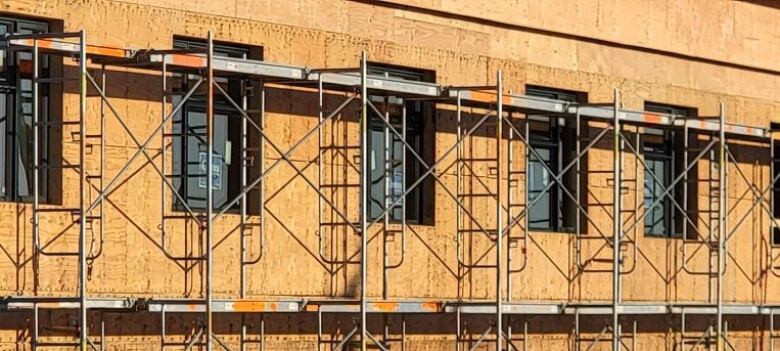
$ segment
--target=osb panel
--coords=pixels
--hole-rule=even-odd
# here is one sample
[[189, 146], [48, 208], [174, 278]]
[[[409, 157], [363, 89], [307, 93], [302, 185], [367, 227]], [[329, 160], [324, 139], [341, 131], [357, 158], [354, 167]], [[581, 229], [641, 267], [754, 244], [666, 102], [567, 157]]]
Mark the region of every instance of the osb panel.
[[[212, 29], [218, 39], [262, 46], [267, 60], [316, 67], [356, 67], [361, 49], [374, 61], [435, 70], [437, 83], [457, 85], [495, 84], [497, 68], [503, 70], [506, 89], [522, 93], [526, 83], [588, 92], [589, 102], [611, 102], [614, 87], [621, 88], [624, 106], [640, 109], [645, 100], [697, 107], [701, 116], [714, 116], [725, 102], [728, 121], [763, 126], [779, 111], [776, 75], [541, 34], [518, 31], [347, 1], [228, 2], [225, 6], [199, 1], [182, 8], [181, 2], [142, 3], [87, 0], [72, 2], [4, 1], [0, 10], [65, 19], [65, 30], [87, 29], [91, 43], [142, 48], [169, 48], [173, 35], [202, 37]], [[265, 168], [280, 162], [262, 184], [267, 200], [264, 216], [265, 245], [259, 263], [247, 267], [247, 296], [255, 298], [298, 297], [356, 297], [360, 290], [358, 265], [327, 262], [323, 258], [354, 261], [359, 257], [359, 235], [345, 223], [359, 219], [357, 109], [352, 105], [322, 131], [324, 144], [336, 148], [319, 159], [316, 135], [298, 147], [288, 164], [265, 142]], [[521, 142], [505, 143], [496, 155], [496, 123], [493, 117], [462, 143], [461, 186], [457, 188], [453, 152], [436, 169], [435, 216], [432, 225], [412, 225], [405, 229], [405, 244], [398, 235], [384, 245], [382, 224], [369, 227], [368, 296], [382, 298], [382, 255], [386, 248], [389, 262], [404, 262], [388, 272], [388, 298], [490, 299], [495, 296], [495, 268], [468, 268], [464, 265], [495, 265], [496, 250], [488, 235], [496, 228], [496, 205], [490, 196], [500, 184], [504, 203], [509, 204], [506, 178], [497, 181], [493, 158], [507, 159], [509, 149], [517, 159], [510, 178], [519, 185], [524, 183]], [[144, 155], [122, 176], [104, 206], [105, 223], [92, 223], [87, 235], [92, 254], [101, 254], [90, 263], [88, 284], [91, 296], [202, 297], [204, 265], [192, 259], [204, 254], [203, 234], [195, 220], [170, 219], [161, 224], [162, 213], [171, 215], [171, 191], [166, 189]], [[528, 238], [515, 226], [511, 231], [511, 284], [511, 300], [611, 301], [611, 249], [602, 236], [612, 237], [612, 134], [608, 132], [588, 155], [586, 198], [589, 217], [579, 255], [573, 234], [532, 232]], [[762, 36], [777, 26], [773, 10], [763, 12], [746, 3], [719, 3], [707, 12], [696, 11], [709, 35], [728, 29], [711, 21], [730, 15], [740, 39], [717, 35], [718, 46], [695, 36], [679, 18], [691, 13], [691, 3], [670, 4], [663, 10], [651, 5], [648, 15], [637, 15], [644, 6], [612, 3], [607, 6], [577, 5], [576, 16], [540, 1], [519, 9], [507, 5], [459, 7], [468, 14], [530, 17], [553, 29], [570, 22], [585, 33], [621, 40], [659, 43], [729, 60], [767, 63], [774, 39]], [[779, 301], [780, 280], [770, 271], [778, 252], [767, 243], [768, 215], [751, 207], [756, 197], [739, 174], [741, 170], [755, 189], [763, 189], [769, 182], [768, 160], [761, 146], [737, 142], [730, 145], [740, 164], [728, 167], [729, 228], [741, 225], [729, 242], [724, 297], [727, 302], [758, 303]], [[703, 243], [644, 237], [641, 224], [628, 234], [623, 249], [623, 301], [652, 301], [713, 302], [715, 280], [705, 274], [714, 267]], [[0, 238], [6, 256], [0, 260], [0, 292], [11, 295], [70, 296], [76, 293], [76, 258], [44, 256], [34, 261], [29, 205], [1, 203]], [[113, 106], [139, 141], [144, 141], [162, 117], [159, 72], [113, 69], [108, 72], [107, 93]], [[265, 131], [279, 149], [286, 150], [318, 123], [315, 92], [268, 87]], [[219, 297], [239, 296], [240, 238], [237, 215], [228, 214], [215, 221], [214, 290]], [[72, 215], [48, 213], [41, 218], [41, 239], [48, 252], [72, 252], [79, 242]], [[135, 143], [109, 112], [106, 117], [105, 178], [111, 179], [135, 152]], [[132, 349], [156, 345], [156, 317], [120, 316], [112, 328], [123, 328], [112, 347]], [[624, 157], [623, 221], [630, 225], [642, 212], [642, 168], [635, 156]], [[296, 316], [275, 321], [284, 326], [269, 340], [268, 349], [312, 349], [312, 320], [302, 325]], [[534, 320], [529, 348], [566, 349], [573, 343], [568, 319], [555, 329], [550, 321]], [[705, 211], [714, 202], [707, 179], [717, 172], [707, 156], [696, 170], [699, 212], [693, 219], [704, 233], [715, 223]], [[441, 106], [436, 118], [435, 156], [440, 159], [456, 140], [453, 107]], [[73, 171], [62, 171], [62, 207], [78, 206], [79, 177]], [[450, 330], [409, 340], [410, 349], [451, 348]], [[170, 144], [156, 136], [147, 150], [152, 161], [170, 173]], [[644, 331], [637, 345], [673, 345], [675, 336], [664, 330]], [[63, 120], [75, 120], [78, 113], [75, 85], [65, 85]], [[316, 185], [320, 165], [324, 183], [344, 186], [324, 191], [327, 199], [321, 214], [317, 194], [295, 168]], [[68, 128], [60, 145], [65, 162], [78, 162], [78, 145]], [[99, 125], [100, 101], [91, 91], [86, 127], [93, 134]], [[100, 151], [93, 145], [85, 156], [88, 173], [97, 174]], [[258, 227], [247, 238], [247, 257], [260, 256]], [[467, 198], [458, 224], [455, 219], [457, 207], [444, 187]], [[735, 339], [740, 350], [759, 340], [746, 329]], [[486, 111], [466, 108], [465, 131]], [[419, 6], [463, 6], [462, 1], [418, 1]], [[521, 185], [509, 189], [513, 203], [522, 205], [525, 194]], [[340, 104], [345, 95], [330, 93], [325, 98], [330, 109]], [[45, 322], [55, 325], [68, 324], [69, 317], [59, 313]], [[96, 199], [96, 181], [86, 184], [87, 201]], [[3, 332], [3, 348], [16, 342], [15, 334]], [[284, 340], [289, 333], [306, 334], [298, 343]], [[236, 334], [237, 321], [229, 320], [224, 334]], [[468, 332], [477, 336], [485, 329], [476, 322]], [[587, 135], [594, 137], [604, 126], [593, 124]], [[637, 30], [636, 21], [646, 22], [647, 32]], [[102, 246], [96, 232], [101, 225], [105, 234]], [[65, 60], [67, 74], [74, 73], [73, 62]], [[250, 208], [258, 207], [256, 195], [250, 195]], [[319, 218], [342, 224], [320, 225]], [[163, 249], [171, 256], [191, 258], [173, 260], [166, 258]], [[681, 26], [662, 31], [669, 22]], [[182, 317], [178, 325], [193, 323]], [[512, 330], [523, 330], [516, 320]], [[436, 325], [452, 326], [446, 319]], [[260, 221], [255, 211], [249, 220]]]

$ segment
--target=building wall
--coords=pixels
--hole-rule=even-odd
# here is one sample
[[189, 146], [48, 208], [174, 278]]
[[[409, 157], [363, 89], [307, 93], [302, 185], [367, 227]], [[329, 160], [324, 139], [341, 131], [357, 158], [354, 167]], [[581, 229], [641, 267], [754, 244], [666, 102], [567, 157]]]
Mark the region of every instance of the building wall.
[[[314, 67], [357, 67], [362, 49], [372, 61], [436, 71], [436, 83], [455, 86], [495, 84], [496, 71], [502, 69], [506, 90], [522, 94], [527, 83], [586, 92], [591, 103], [612, 103], [613, 90], [619, 88], [625, 108], [642, 109], [645, 100], [698, 108], [700, 116], [717, 116], [722, 101], [729, 122], [766, 128], [779, 114], [777, 40], [779, 10], [768, 1], [562, 1], [493, 1], [490, 5], [462, 0], [357, 1], [337, 0], [255, 1], [39, 1], [13, 0], [0, 3], [1, 12], [62, 20], [64, 31], [86, 30], [89, 44], [137, 48], [170, 48], [174, 35], [203, 38], [210, 29], [217, 40], [261, 46], [266, 61]], [[90, 265], [88, 287], [91, 297], [202, 297], [204, 266], [196, 261], [171, 261], [162, 253], [163, 241], [171, 256], [201, 255], [205, 248], [194, 222], [167, 221], [165, 241], [160, 226], [161, 200], [171, 201], [154, 169], [143, 159], [135, 162], [105, 206], [105, 240], [101, 255]], [[353, 298], [359, 294], [359, 265], [325, 264], [318, 254], [318, 233], [329, 240], [325, 253], [341, 259], [359, 254], [359, 236], [348, 230], [329, 231], [319, 225], [316, 193], [284, 162], [267, 181], [266, 244], [259, 263], [247, 268], [247, 298]], [[404, 264], [388, 273], [389, 299], [489, 300], [495, 296], [495, 269], [465, 269], [457, 263], [455, 204], [442, 187], [455, 188], [454, 167], [442, 167], [435, 193], [435, 224], [408, 227]], [[513, 268], [525, 267], [512, 275], [512, 301], [601, 302], [611, 300], [611, 274], [577, 270], [574, 237], [560, 233], [532, 233], [528, 245], [512, 246]], [[648, 238], [637, 232], [628, 235], [636, 244], [626, 246], [622, 297], [626, 302], [657, 301], [706, 303], [713, 301], [714, 279], [682, 270], [682, 250], [703, 250], [701, 243]], [[73, 296], [77, 290], [77, 260], [70, 256], [33, 259], [29, 204], [0, 203], [0, 239], [7, 258], [0, 260], [0, 290], [4, 295]], [[771, 271], [767, 216], [755, 210], [729, 241], [724, 301], [753, 304], [776, 303], [779, 280]], [[109, 99], [139, 140], [144, 140], [161, 119], [160, 72], [136, 69], [109, 68], [107, 82]], [[593, 218], [582, 251], [588, 270], [611, 269], [611, 249], [602, 250], [597, 230], [612, 234], [612, 136], [609, 132], [588, 156], [588, 214]], [[293, 90], [270, 85], [267, 92], [266, 132], [283, 151], [317, 124], [317, 95], [309, 89]], [[729, 166], [728, 203], [736, 208], [728, 223], [738, 223], [754, 201], [739, 173], [761, 190], [769, 184], [768, 150], [765, 144], [734, 141], [730, 147], [740, 162]], [[215, 222], [214, 293], [223, 298], [239, 297], [240, 241], [237, 216], [228, 214]], [[324, 129], [325, 138], [343, 150], [322, 162], [326, 182], [356, 184], [357, 109], [351, 108]], [[107, 314], [107, 347], [158, 348], [159, 317], [151, 314]], [[311, 349], [316, 342], [316, 317], [311, 315], [267, 315], [269, 349]], [[516, 333], [528, 322], [530, 348], [563, 349], [572, 346], [572, 317], [519, 317], [511, 322]], [[452, 346], [453, 316], [409, 317], [410, 349], [447, 349]], [[137, 148], [110, 113], [107, 117], [105, 177], [113, 177]], [[72, 217], [48, 214], [42, 218], [42, 235], [49, 251], [71, 251], [78, 247], [78, 232]], [[640, 349], [672, 348], [679, 335], [674, 317], [638, 319]], [[624, 220], [630, 221], [641, 197], [642, 171], [638, 159], [625, 156]], [[382, 250], [380, 226], [374, 226], [368, 252], [368, 296], [382, 297]], [[740, 320], [731, 323], [738, 348], [767, 344], [765, 320]], [[463, 192], [483, 193], [495, 187], [496, 179], [490, 162], [470, 161]], [[495, 157], [494, 120], [466, 140], [463, 152], [472, 159]], [[455, 140], [453, 106], [439, 105], [436, 116], [435, 155], [441, 156]], [[468, 263], [495, 264], [495, 249], [483, 235], [476, 234], [465, 242]], [[291, 157], [308, 178], [317, 180], [317, 142], [308, 142]], [[16, 333], [30, 323], [28, 314], [1, 321], [5, 349], [27, 339]], [[62, 207], [78, 206], [78, 176], [64, 169], [60, 180]], [[338, 190], [330, 200], [353, 221], [359, 217], [356, 189]], [[495, 228], [495, 203], [477, 197], [466, 206], [486, 228]], [[77, 85], [64, 85], [62, 120], [78, 119]], [[170, 316], [171, 339], [195, 329], [194, 315]], [[62, 131], [62, 159], [70, 163], [78, 161], [78, 144], [69, 130]], [[713, 164], [704, 160], [699, 167], [700, 207], [712, 201], [706, 181]], [[87, 134], [99, 131], [100, 102], [93, 91], [89, 100]], [[218, 331], [233, 343], [240, 324], [238, 316], [220, 316]], [[42, 319], [44, 324], [66, 326], [76, 313], [56, 311]], [[169, 172], [171, 151], [157, 137], [148, 152], [156, 163], [164, 152]], [[325, 332], [350, 331], [352, 318], [333, 317]], [[708, 271], [706, 253], [699, 253], [685, 265], [692, 271]], [[97, 175], [100, 155], [94, 148], [87, 151], [87, 172]], [[488, 324], [485, 318], [472, 317], [468, 332], [478, 337]], [[249, 236], [249, 256], [259, 255], [257, 230]], [[400, 240], [389, 243], [389, 259], [400, 260]], [[583, 331], [597, 335], [605, 323], [597, 317]], [[518, 141], [503, 146], [520, 158], [525, 150]], [[329, 93], [326, 104], [334, 108], [345, 96]], [[266, 167], [279, 160], [278, 153], [266, 149]], [[93, 313], [90, 334], [97, 334], [100, 315]], [[75, 74], [74, 61], [64, 60], [66, 74]], [[594, 123], [588, 133], [592, 137], [605, 126]], [[523, 187], [516, 187], [511, 195], [522, 199]], [[260, 316], [247, 316], [256, 329]], [[450, 154], [441, 165], [450, 165], [456, 159]], [[395, 334], [400, 321], [390, 317]], [[88, 198], [97, 197], [93, 182]], [[326, 211], [325, 218], [336, 219], [333, 211]], [[702, 320], [695, 333], [707, 328]], [[380, 319], [371, 329], [381, 331]], [[481, 116], [476, 108], [468, 116]]]

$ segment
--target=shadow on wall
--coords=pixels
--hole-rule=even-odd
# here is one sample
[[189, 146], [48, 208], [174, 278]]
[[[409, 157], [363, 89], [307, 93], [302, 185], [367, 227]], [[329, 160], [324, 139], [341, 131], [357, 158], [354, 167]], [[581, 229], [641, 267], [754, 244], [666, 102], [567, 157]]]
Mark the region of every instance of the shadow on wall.
[[[100, 335], [100, 320], [105, 321], [106, 344], [148, 344], [150, 340], [118, 340], [113, 338], [132, 336], [159, 336], [161, 328], [159, 313], [130, 313], [90, 312], [90, 335]], [[248, 335], [258, 337], [262, 320], [267, 342], [274, 342], [273, 337], [296, 336], [310, 338], [317, 335], [317, 313], [270, 313], [266, 314], [246, 314], [244, 322]], [[456, 318], [454, 314], [410, 315], [389, 314], [386, 319], [390, 335], [400, 335], [403, 322], [405, 319], [407, 336], [446, 335], [454, 337]], [[530, 336], [549, 335], [572, 338], [575, 320], [572, 315], [561, 316], [506, 316], [508, 324], [519, 338], [526, 322]], [[638, 335], [647, 334], [675, 335], [680, 325], [680, 317], [661, 314], [635, 317], [623, 316], [620, 323], [629, 336], [635, 322]], [[69, 323], [78, 313], [74, 311], [59, 310], [55, 311], [40, 310], [41, 331], [40, 338], [45, 341], [56, 339], [62, 343], [64, 338], [76, 337], [78, 330]], [[169, 312], [166, 316], [167, 346], [173, 346], [184, 337], [195, 334], [203, 327], [203, 313], [173, 313]], [[342, 314], [323, 314], [323, 343], [333, 340], [340, 340], [356, 327], [354, 316]], [[462, 340], [467, 343], [476, 341], [480, 334], [492, 326], [493, 315], [462, 315]], [[237, 314], [214, 314], [214, 333], [223, 337], [240, 335], [242, 326], [242, 316]], [[754, 331], [762, 327], [764, 320], [750, 316], [726, 316], [730, 332], [734, 333]], [[711, 316], [691, 315], [686, 318], [686, 338], [697, 338], [705, 333], [710, 326]], [[607, 318], [590, 316], [581, 320], [580, 331], [584, 336], [594, 337], [604, 332], [604, 328], [612, 322]], [[9, 330], [20, 331], [19, 326], [30, 322], [26, 313], [16, 313], [0, 321], [0, 331]], [[367, 329], [375, 333], [383, 329], [383, 316], [370, 314]], [[17, 333], [16, 341], [20, 343], [29, 342], [30, 333]], [[317, 342], [310, 340], [297, 340], [293, 337], [287, 337], [288, 342]], [[586, 337], [581, 341], [584, 346], [594, 340]], [[229, 339], [233, 344], [237, 339]]]
[[[130, 73], [119, 71], [108, 71], [108, 95], [110, 99], [142, 101], [158, 105], [162, 95], [153, 89], [134, 89], [143, 86], [149, 87], [160, 86], [160, 76], [155, 74]], [[267, 95], [268, 101], [266, 105], [269, 113], [276, 113], [284, 115], [293, 115], [297, 118], [317, 118], [317, 93], [309, 91], [291, 90], [269, 87]], [[439, 109], [432, 123], [434, 132], [443, 135], [452, 135], [456, 133], [454, 112], [447, 109]], [[742, 146], [738, 153], [739, 163], [768, 165], [768, 159], [752, 159], [752, 155], [761, 154], [751, 146]], [[128, 216], [121, 212], [121, 204], [114, 205], [109, 197], [109, 206], [114, 206], [121, 216], [128, 221], [128, 226], [134, 226], [149, 240], [159, 245], [158, 233], [145, 231]], [[464, 130], [469, 129], [481, 118], [479, 111], [471, 111], [462, 115]], [[495, 137], [495, 123], [486, 125], [476, 129], [473, 136], [491, 138]], [[355, 105], [346, 110], [340, 119], [349, 123], [357, 123], [358, 110]], [[32, 258], [28, 254], [20, 253], [21, 258], [13, 260], [19, 270]], [[343, 99], [343, 95], [328, 94], [327, 99], [331, 108]], [[343, 133], [344, 141], [339, 154], [347, 155], [352, 142], [345, 140], [349, 135]], [[27, 211], [18, 211], [17, 218], [19, 228], [31, 214]], [[333, 159], [334, 164], [341, 164], [345, 172], [350, 172], [349, 156], [343, 156], [347, 159], [343, 163]], [[78, 91], [75, 84], [67, 84], [63, 90], [70, 95]], [[20, 229], [17, 233], [17, 240], [23, 241], [29, 234]], [[431, 148], [424, 157], [428, 163], [432, 163], [434, 153]], [[609, 144], [597, 143], [593, 148], [605, 150], [610, 150]], [[596, 208], [610, 204], [586, 203], [586, 207]], [[182, 265], [182, 270], [186, 273], [193, 269], [195, 265]], [[71, 67], [66, 67], [66, 76], [71, 76], [75, 73]], [[347, 286], [346, 289], [349, 295], [355, 292], [355, 286]], [[346, 190], [340, 190], [342, 198], [349, 196]], [[127, 174], [126, 182], [138, 173]], [[274, 139], [282, 139], [289, 136], [278, 136], [270, 135]], [[304, 244], [305, 240], [298, 240], [305, 249], [311, 249]], [[288, 231], [290, 235], [297, 236], [291, 227]], [[479, 184], [474, 184], [476, 192], [481, 189]], [[23, 283], [19, 283], [16, 290], [22, 290]], [[134, 117], [131, 113], [123, 117], [128, 119]], [[297, 131], [293, 133], [300, 136], [305, 131]], [[295, 179], [297, 175], [281, 175]], [[107, 115], [107, 120], [112, 121], [115, 117]], [[96, 92], [91, 89], [90, 96], [95, 96]], [[598, 130], [593, 128], [592, 133], [597, 134]], [[185, 247], [191, 247], [195, 244], [190, 243]], [[55, 141], [65, 143], [71, 140]], [[140, 132], [144, 137], [148, 132]], [[21, 271], [16, 279], [21, 279]], [[253, 99], [252, 103], [257, 103], [257, 99]], [[448, 149], [449, 145], [444, 145], [444, 149]], [[187, 293], [191, 292], [188, 284]], [[268, 154], [274, 153], [269, 149]], [[70, 97], [67, 102], [72, 103]], [[282, 217], [280, 223], [285, 222]], [[440, 261], [447, 261], [440, 257]], [[137, 118], [147, 117], [142, 115]], [[96, 71], [92, 75], [98, 75]], [[291, 135], [291, 139], [297, 138]], [[197, 242], [196, 238], [191, 242]]]
[[775, 0], [738, 0], [736, 1], [748, 3], [760, 6], [768, 7], [776, 9], [780, 9], [780, 2], [779, 2]]

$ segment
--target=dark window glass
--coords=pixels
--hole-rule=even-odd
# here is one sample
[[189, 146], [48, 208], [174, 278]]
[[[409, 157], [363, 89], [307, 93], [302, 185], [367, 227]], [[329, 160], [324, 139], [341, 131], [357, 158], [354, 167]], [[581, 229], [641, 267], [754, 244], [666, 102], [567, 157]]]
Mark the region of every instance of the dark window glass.
[[[555, 116], [528, 115], [529, 129], [529, 142], [533, 151], [529, 150], [528, 161], [528, 201], [533, 204], [528, 211], [529, 228], [537, 230], [545, 230], [570, 232], [575, 230], [578, 211], [576, 204], [563, 190], [564, 185], [573, 195], [577, 180], [575, 168], [571, 169], [561, 176], [563, 185], [554, 181], [554, 176], [559, 175], [561, 170], [576, 158], [576, 131], [574, 127], [574, 121]], [[584, 94], [573, 92], [540, 87], [527, 87], [525, 95], [571, 102], [583, 102]]]
[[[8, 53], [5, 49], [0, 52], [0, 81], [6, 81], [7, 77], [8, 67], [7, 68], [8, 61], [7, 56], [8, 58]], [[9, 33], [10, 26], [8, 23], [0, 22], [0, 35]]]
[[[417, 182], [423, 172], [421, 163], [403, 143], [400, 137], [387, 128], [382, 119], [374, 114], [369, 121], [369, 149], [370, 175], [368, 181], [370, 189], [369, 193], [370, 215], [372, 219], [378, 218], [388, 206], [398, 201], [399, 202], [388, 211], [391, 221], [402, 221], [402, 203], [400, 199], [405, 192], [404, 179], [407, 187]], [[415, 101], [405, 101], [399, 97], [370, 95], [371, 102], [382, 112], [387, 114], [390, 122], [399, 134], [403, 132], [402, 116], [404, 106], [406, 110], [406, 136], [407, 142], [417, 154], [424, 158], [429, 154], [424, 148], [426, 146], [423, 140], [423, 127], [427, 118], [434, 112], [431, 104]], [[424, 194], [432, 188], [432, 183], [426, 180], [409, 192], [406, 198], [406, 220], [419, 223], [424, 221]], [[399, 79], [418, 81], [431, 81], [429, 72], [378, 65], [371, 65], [368, 71], [370, 75]], [[403, 156], [406, 152], [406, 167], [403, 167]]]
[[[672, 161], [672, 154], [670, 146], [671, 138], [670, 132], [655, 129], [651, 130], [647, 128], [643, 137], [643, 149], [645, 166], [644, 175], [644, 207], [646, 214], [644, 218], [645, 224], [645, 234], [653, 236], [672, 236], [672, 230], [671, 226], [673, 214], [671, 201], [669, 196], [662, 196], [671, 183]], [[657, 204], [651, 208], [652, 204]]]
[[[182, 112], [173, 117], [173, 157], [174, 187], [192, 210], [202, 210], [206, 208], [208, 163], [208, 155], [206, 125], [206, 96], [201, 93], [194, 95], [186, 102]], [[240, 193], [241, 152], [240, 115], [219, 92], [215, 92], [213, 139], [213, 207], [218, 210], [223, 208]], [[239, 79], [218, 78], [217, 82], [224, 88], [236, 103], [241, 104], [243, 82]], [[215, 56], [242, 58], [248, 58], [250, 49], [238, 46], [215, 45], [214, 50]], [[201, 49], [206, 47], [204, 41], [174, 39], [174, 49]], [[180, 91], [185, 92], [195, 83], [186, 74], [182, 74]], [[174, 208], [183, 209], [179, 200], [174, 198]], [[175, 105], [181, 101], [181, 96], [174, 96], [171, 102]], [[230, 208], [237, 208], [236, 203]]]
[[[652, 128], [645, 128], [642, 137], [642, 150], [645, 164], [644, 175], [643, 207], [646, 213], [644, 219], [644, 233], [649, 236], [666, 237], [681, 236], [687, 227], [689, 238], [696, 236], [695, 229], [687, 219], [685, 215], [679, 211], [672, 201], [673, 198], [680, 206], [684, 205], [683, 199], [685, 181], [681, 180], [672, 185], [673, 180], [687, 167], [684, 163], [684, 135], [677, 130], [664, 130]], [[682, 107], [646, 102], [645, 107], [646, 111], [673, 115], [677, 118], [688, 118], [693, 115], [690, 109]], [[695, 165], [688, 173], [687, 215], [694, 219], [696, 218], [696, 170]]]
[[[49, 118], [49, 84], [39, 84], [39, 120], [42, 124], [40, 131], [39, 155], [33, 155], [33, 111], [32, 80], [33, 74], [32, 55], [30, 51], [18, 50], [20, 51], [3, 51], [0, 57], [0, 136], [0, 152], [0, 170], [2, 176], [0, 180], [0, 196], [6, 200], [31, 202], [33, 192], [32, 185], [34, 160], [37, 156], [41, 165], [39, 172], [40, 192], [40, 201], [46, 201], [48, 197], [48, 168], [49, 153], [48, 128], [45, 123]], [[0, 34], [7, 33], [29, 34], [47, 32], [49, 24], [42, 22], [0, 17]], [[48, 56], [39, 55], [39, 76], [44, 77], [49, 75]]]

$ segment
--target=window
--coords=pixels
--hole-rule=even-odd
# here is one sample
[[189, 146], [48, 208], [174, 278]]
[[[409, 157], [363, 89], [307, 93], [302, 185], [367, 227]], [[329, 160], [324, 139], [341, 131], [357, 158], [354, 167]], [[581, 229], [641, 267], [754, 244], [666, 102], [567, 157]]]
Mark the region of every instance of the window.
[[[641, 148], [645, 161], [643, 201], [645, 213], [644, 222], [644, 232], [646, 236], [663, 237], [681, 237], [686, 225], [688, 229], [688, 237], [695, 237], [695, 230], [686, 219], [685, 215], [679, 212], [671, 199], [675, 199], [679, 205], [683, 206], [683, 194], [685, 182], [681, 180], [674, 184], [672, 191], [663, 196], [674, 180], [686, 167], [683, 158], [685, 153], [683, 136], [679, 131], [650, 128], [645, 128], [641, 138]], [[691, 109], [677, 106], [645, 102], [645, 111], [675, 115], [678, 118], [687, 118], [694, 115]], [[695, 165], [688, 173], [688, 183], [692, 185], [688, 187], [688, 216], [695, 220], [696, 196]], [[654, 208], [649, 207], [657, 202]]]
[[[391, 221], [402, 221], [402, 203], [399, 200], [406, 191], [403, 179], [408, 187], [418, 181], [424, 172], [422, 165], [412, 152], [407, 149], [398, 135], [385, 128], [385, 122], [373, 113], [369, 123], [369, 152], [370, 172], [368, 182], [370, 189], [369, 193], [370, 215], [373, 220], [380, 217], [388, 206], [398, 201], [388, 212]], [[373, 95], [369, 97], [372, 103], [382, 112], [386, 112], [391, 123], [398, 133], [403, 133], [402, 115], [404, 106], [406, 110], [406, 141], [429, 165], [433, 156], [433, 140], [432, 129], [425, 126], [431, 122], [433, 113], [433, 104], [416, 101], [406, 101], [398, 97]], [[433, 184], [429, 176], [406, 196], [406, 220], [415, 223], [432, 223], [432, 210]], [[368, 74], [397, 79], [432, 82], [434, 76], [432, 72], [375, 64], [368, 66]], [[406, 152], [406, 167], [402, 162]]]
[[[40, 103], [39, 110], [39, 121], [43, 124], [40, 130], [40, 155], [33, 155], [33, 136], [32, 55], [31, 51], [1, 51], [0, 56], [0, 198], [10, 201], [33, 202], [33, 164], [36, 156], [41, 166], [39, 172], [40, 200], [45, 202], [48, 198], [48, 168], [49, 163], [48, 130], [45, 123], [49, 116], [49, 84], [40, 83], [39, 88]], [[27, 34], [49, 32], [49, 23], [0, 16], [0, 35], [7, 33]], [[44, 55], [40, 55], [39, 76], [44, 77], [49, 75], [49, 59]]]
[[[553, 180], [553, 176], [558, 175], [565, 166], [575, 160], [576, 154], [576, 131], [573, 121], [554, 116], [528, 115], [529, 132], [529, 143], [534, 152], [529, 152], [527, 165], [528, 189], [528, 201], [533, 204], [528, 211], [529, 229], [569, 232], [574, 232], [578, 213], [577, 203], [570, 198], [563, 190], [563, 186], [574, 195], [577, 178], [575, 167], [570, 168], [561, 178], [563, 185]], [[525, 95], [572, 102], [586, 102], [585, 94], [568, 91], [532, 86], [528, 86]], [[548, 168], [555, 174], [549, 174]]]
[[[173, 184], [179, 194], [193, 211], [206, 209], [207, 187], [207, 166], [208, 158], [206, 120], [206, 96], [200, 91], [188, 100], [180, 113], [173, 118]], [[226, 99], [219, 92], [215, 92], [213, 136], [213, 205], [215, 209], [222, 209], [241, 192], [240, 176], [241, 170], [241, 152], [240, 115]], [[213, 47], [215, 56], [242, 58], [249, 58], [250, 48], [241, 46], [220, 44]], [[226, 79], [222, 78], [217, 80], [236, 103], [241, 104], [243, 81], [235, 78]], [[202, 49], [206, 47], [205, 41], [175, 38], [173, 46], [176, 49]], [[180, 90], [183, 94], [195, 83], [189, 75], [182, 73]], [[175, 106], [181, 100], [181, 95], [174, 95], [172, 102]], [[174, 208], [180, 209], [184, 208], [178, 200], [174, 197]]]

